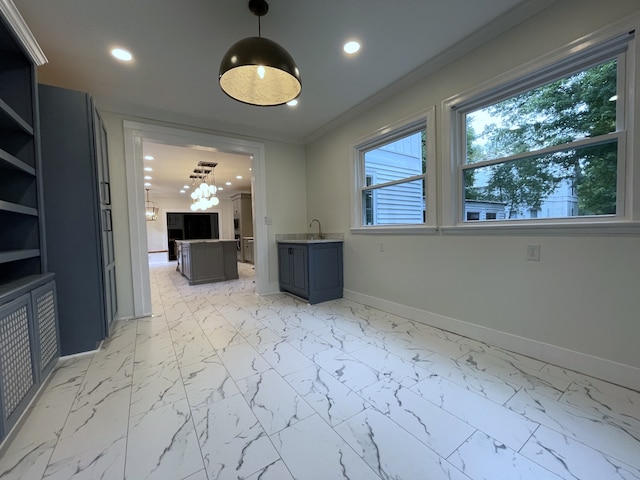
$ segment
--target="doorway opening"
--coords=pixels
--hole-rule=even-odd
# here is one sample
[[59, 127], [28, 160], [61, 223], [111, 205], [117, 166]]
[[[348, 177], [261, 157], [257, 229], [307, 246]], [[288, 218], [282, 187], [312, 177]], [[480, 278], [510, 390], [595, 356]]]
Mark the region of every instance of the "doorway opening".
[[255, 293], [266, 293], [269, 285], [267, 230], [264, 222], [255, 221], [267, 217], [266, 200], [266, 185], [264, 173], [264, 144], [234, 138], [128, 121], [124, 121], [125, 152], [131, 250], [131, 260], [133, 285], [134, 315], [138, 317], [152, 315], [146, 224], [144, 212], [144, 201], [143, 141], [148, 140], [169, 145], [181, 146], [190, 148], [199, 147], [212, 148], [224, 152], [242, 154], [251, 156], [251, 176], [252, 204], [254, 224], [255, 270]]

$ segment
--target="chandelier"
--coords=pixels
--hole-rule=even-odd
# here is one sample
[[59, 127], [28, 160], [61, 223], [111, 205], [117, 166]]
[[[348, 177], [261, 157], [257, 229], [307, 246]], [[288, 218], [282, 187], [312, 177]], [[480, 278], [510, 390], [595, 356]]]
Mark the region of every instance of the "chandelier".
[[157, 203], [149, 201], [149, 188], [145, 188], [146, 192], [145, 213], [146, 221], [156, 221], [158, 217], [159, 208]]
[[201, 210], [203, 211], [219, 204], [219, 200], [216, 195], [217, 191], [213, 170], [218, 163], [201, 161], [197, 164], [199, 168], [194, 169], [194, 173], [190, 177], [194, 186], [199, 182], [198, 186], [192, 191], [191, 196], [193, 202], [189, 208], [193, 211]]

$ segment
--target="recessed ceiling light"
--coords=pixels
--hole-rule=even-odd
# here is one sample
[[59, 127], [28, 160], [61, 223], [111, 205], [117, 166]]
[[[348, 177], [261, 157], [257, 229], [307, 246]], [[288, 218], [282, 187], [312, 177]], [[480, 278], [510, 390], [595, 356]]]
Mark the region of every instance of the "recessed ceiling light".
[[145, 182], [144, 185], [146, 187], [150, 187], [151, 185], [151, 183], [147, 182]]
[[230, 186], [233, 184], [230, 182], [226, 182], [225, 185]]
[[294, 99], [286, 103], [286, 105], [290, 106], [292, 107], [297, 105], [298, 104], [298, 100], [296, 99]]
[[144, 167], [144, 171], [150, 172], [154, 170], [153, 169], [152, 167]]
[[234, 178], [239, 179], [241, 179], [244, 178], [240, 175], [238, 175]]
[[184, 185], [183, 187], [184, 189], [188, 189], [191, 187], [188, 185]]
[[361, 46], [359, 42], [355, 41], [349, 41], [344, 44], [343, 48], [344, 52], [350, 55], [354, 54], [360, 50]]
[[111, 50], [111, 52], [112, 56], [117, 59], [124, 62], [130, 62], [134, 59], [133, 58], [132, 54], [127, 50], [120, 48], [115, 48]]
[[182, 194], [183, 193], [185, 193], [185, 191], [186, 190], [182, 189], [178, 192]]
[[154, 157], [151, 155], [146, 155], [142, 158], [144, 158], [144, 160], [154, 160]]
[[221, 186], [216, 189], [220, 191], [225, 189], [223, 188], [225, 187], [221, 187]]
[[152, 176], [147, 175], [143, 177], [145, 178], [143, 179], [147, 180], [151, 180], [152, 178]]

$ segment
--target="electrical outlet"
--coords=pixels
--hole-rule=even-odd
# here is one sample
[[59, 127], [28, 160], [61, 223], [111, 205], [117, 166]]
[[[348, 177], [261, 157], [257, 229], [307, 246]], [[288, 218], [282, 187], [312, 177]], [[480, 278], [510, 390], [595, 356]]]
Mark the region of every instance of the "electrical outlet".
[[526, 257], [528, 261], [540, 261], [540, 252], [541, 246], [539, 245], [527, 245], [527, 252]]

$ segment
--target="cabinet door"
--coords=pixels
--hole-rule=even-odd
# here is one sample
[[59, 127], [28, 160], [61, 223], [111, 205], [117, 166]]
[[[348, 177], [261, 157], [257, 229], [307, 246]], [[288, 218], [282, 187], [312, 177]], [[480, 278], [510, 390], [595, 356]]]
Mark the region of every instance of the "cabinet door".
[[33, 316], [31, 299], [30, 295], [26, 294], [0, 307], [0, 393], [0, 405], [2, 412], [2, 423], [4, 427], [4, 433], [8, 432], [15, 424], [37, 388], [34, 364], [34, 349]]
[[291, 288], [293, 292], [307, 299], [309, 293], [308, 284], [308, 272], [307, 247], [305, 246], [296, 245], [291, 248]]
[[291, 278], [291, 263], [289, 255], [289, 244], [278, 244], [278, 261], [279, 283], [281, 290], [288, 290], [291, 286], [292, 281]]
[[182, 244], [182, 273], [186, 278], [191, 279], [192, 275], [191, 270], [191, 263], [190, 246], [186, 244]]

